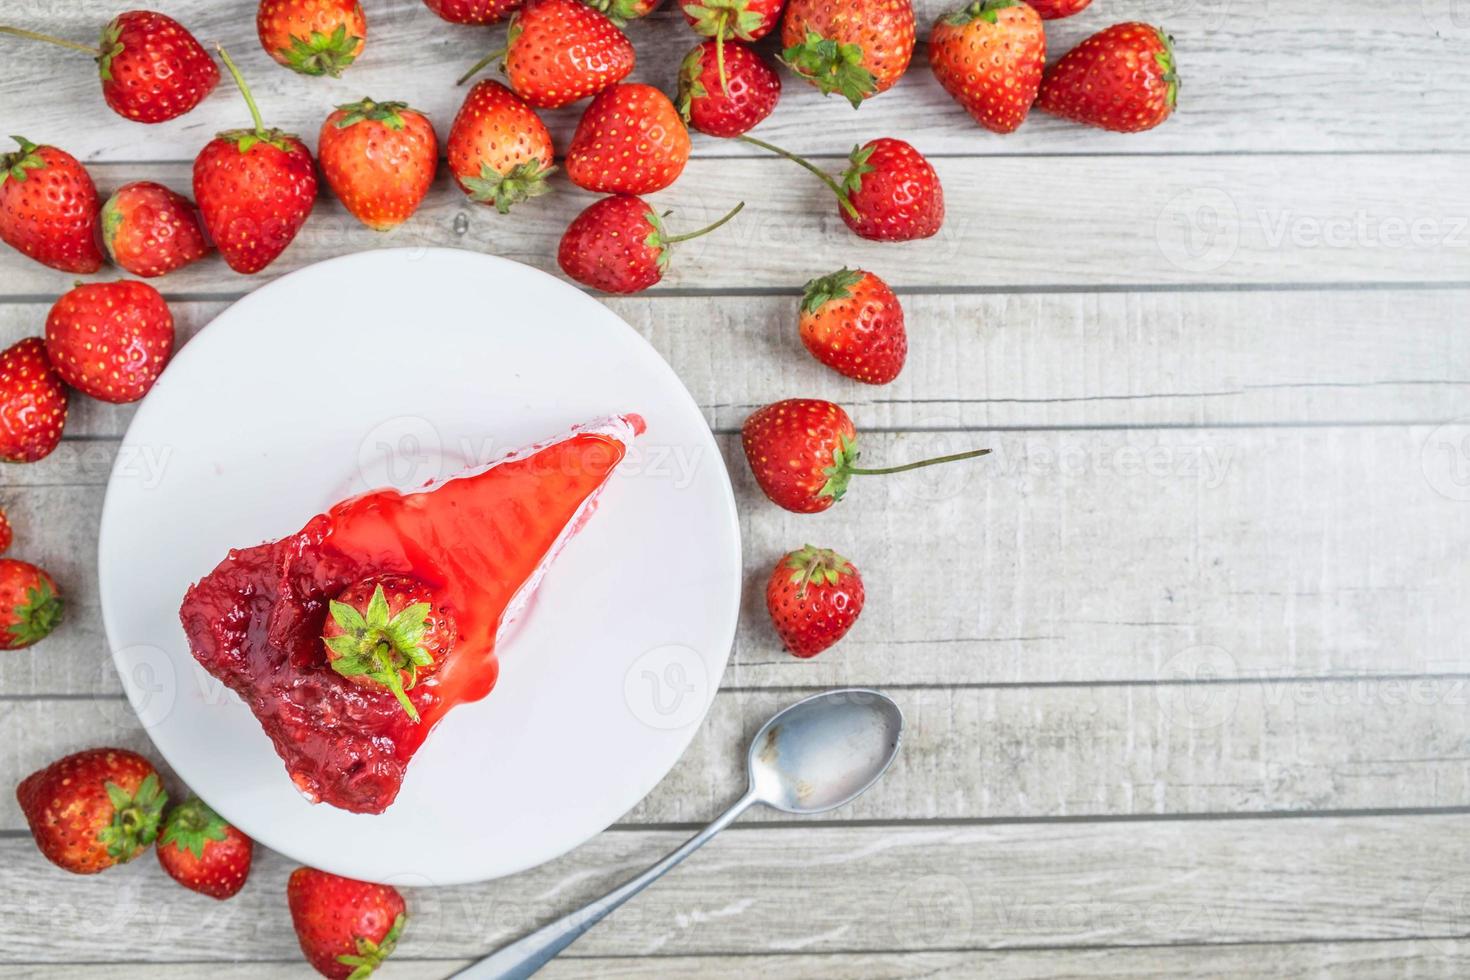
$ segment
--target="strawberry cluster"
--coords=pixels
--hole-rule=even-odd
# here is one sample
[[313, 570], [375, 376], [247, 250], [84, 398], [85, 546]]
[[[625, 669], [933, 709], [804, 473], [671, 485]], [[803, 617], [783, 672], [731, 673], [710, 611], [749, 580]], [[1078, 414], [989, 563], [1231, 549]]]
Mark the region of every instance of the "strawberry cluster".
[[[624, 25], [653, 12], [663, 0], [423, 0], [445, 22], [477, 26], [507, 21], [504, 44], [463, 75], [460, 84], [497, 62], [505, 82], [484, 78], [469, 88], [442, 146], [453, 183], [468, 199], [504, 215], [554, 190], [558, 151], [539, 112], [589, 100], [561, 162], [568, 182], [602, 197], [575, 217], [559, 239], [557, 263], [572, 280], [609, 293], [636, 293], [661, 281], [676, 243], [716, 230], [741, 212], [742, 201], [706, 228], [674, 235], [647, 199], [679, 180], [694, 149], [690, 130], [778, 155], [808, 170], [832, 193], [840, 220], [862, 240], [903, 243], [935, 236], [945, 222], [945, 195], [936, 169], [913, 145], [885, 135], [854, 147], [838, 175], [749, 133], [773, 114], [782, 96], [782, 76], [756, 45], [769, 35], [776, 60], [800, 80], [855, 107], [893, 88], [912, 62], [918, 32], [911, 0], [675, 0], [697, 41], [669, 78], [674, 95], [627, 80], [638, 58]], [[270, 266], [290, 245], [312, 214], [322, 179], [348, 212], [371, 229], [387, 232], [412, 218], [435, 182], [441, 147], [433, 122], [404, 102], [365, 99], [334, 107], [320, 126], [315, 157], [299, 136], [269, 126], [226, 50], [216, 52], [247, 106], [249, 124], [218, 134], [197, 153], [191, 199], [154, 182], [130, 183], [102, 202], [86, 168], [65, 150], [19, 138], [19, 149], [0, 157], [0, 239], [37, 262], [76, 276], [97, 273], [107, 261], [140, 279], [168, 275], [218, 252], [230, 269], [249, 276]], [[1045, 22], [1081, 12], [1091, 0], [967, 0], [931, 25], [927, 59], [936, 81], [981, 128], [1004, 135], [1022, 126], [1032, 109], [1116, 132], [1139, 132], [1161, 124], [1175, 108], [1178, 84], [1171, 39], [1155, 26], [1132, 22], [1108, 26], [1047, 67]], [[251, 842], [196, 799], [163, 816], [165, 797], [152, 765], [133, 753], [105, 748], [66, 758], [24, 780], [17, 794], [44, 853], [63, 867], [85, 874], [133, 858], [156, 839], [164, 868], [188, 886], [223, 899], [245, 883]], [[167, 305], [154, 287], [135, 280], [78, 285], [56, 301], [43, 332], [0, 352], [0, 459], [30, 463], [55, 450], [67, 419], [69, 388], [108, 402], [135, 402], [151, 388], [174, 351], [174, 324]], [[0, 33], [91, 54], [107, 106], [126, 119], [153, 125], [183, 116], [211, 94], [222, 76], [215, 59], [184, 26], [159, 13], [135, 9], [103, 25], [96, 46], [1, 24]], [[823, 512], [843, 497], [851, 479], [983, 455], [987, 449], [885, 468], [860, 467], [856, 428], [841, 406], [818, 399], [788, 399], [760, 409], [745, 422], [741, 441], [755, 480], [772, 502], [797, 513]], [[797, 317], [800, 340], [816, 360], [856, 382], [883, 386], [899, 376], [909, 347], [900, 299], [874, 272], [844, 268], [807, 283]], [[289, 902], [306, 957], [326, 976], [365, 976], [390, 952], [404, 925], [403, 901], [394, 891], [303, 869], [291, 877]], [[778, 634], [793, 655], [814, 656], [844, 636], [862, 609], [865, 589], [854, 564], [830, 550], [805, 546], [780, 557], [768, 581], [767, 604]], [[338, 671], [401, 689], [434, 668], [436, 643], [420, 642], [433, 619], [402, 625], [395, 616], [428, 604], [377, 588], [343, 604], [329, 647]], [[362, 56], [368, 23], [359, 0], [258, 0], [255, 34], [272, 60], [304, 76], [341, 75]], [[41, 568], [0, 559], [0, 647], [35, 643], [56, 626], [63, 608], [57, 586]], [[413, 633], [380, 664], [381, 636]], [[0, 552], [9, 544], [10, 528], [0, 513]]]

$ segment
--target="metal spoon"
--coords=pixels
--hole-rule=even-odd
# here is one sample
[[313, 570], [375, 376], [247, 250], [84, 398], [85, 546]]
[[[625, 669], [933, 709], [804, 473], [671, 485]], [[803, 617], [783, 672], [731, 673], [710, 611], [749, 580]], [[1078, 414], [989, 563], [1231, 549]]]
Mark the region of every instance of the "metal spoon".
[[453, 976], [478, 980], [521, 980], [534, 974], [596, 923], [682, 861], [756, 802], [792, 814], [816, 814], [842, 806], [863, 793], [885, 772], [897, 754], [903, 723], [901, 709], [886, 695], [867, 689], [838, 689], [813, 696], [793, 704], [769, 719], [752, 740], [747, 759], [748, 789], [741, 799], [688, 842], [640, 875], [605, 896], [523, 938]]

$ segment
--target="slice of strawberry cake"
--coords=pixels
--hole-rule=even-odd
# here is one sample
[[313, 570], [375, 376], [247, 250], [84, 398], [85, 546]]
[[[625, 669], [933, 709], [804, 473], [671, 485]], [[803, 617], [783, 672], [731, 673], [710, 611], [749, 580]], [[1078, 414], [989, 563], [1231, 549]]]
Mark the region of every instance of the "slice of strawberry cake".
[[454, 706], [486, 697], [498, 675], [497, 640], [523, 607], [559, 550], [590, 516], [600, 493], [644, 423], [633, 414], [590, 423], [549, 442], [516, 451], [484, 467], [406, 494], [387, 488], [343, 501], [286, 538], [231, 552], [215, 569], [188, 590], [179, 613], [195, 659], [248, 704], [284, 761], [291, 779], [306, 797], [354, 812], [381, 813], [394, 801], [410, 760], [438, 721]]

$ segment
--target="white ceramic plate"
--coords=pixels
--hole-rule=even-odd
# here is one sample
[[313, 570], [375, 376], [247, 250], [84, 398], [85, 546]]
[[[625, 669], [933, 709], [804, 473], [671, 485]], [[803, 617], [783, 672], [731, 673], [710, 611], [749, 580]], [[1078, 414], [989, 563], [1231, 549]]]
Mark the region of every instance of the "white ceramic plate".
[[[453, 249], [371, 251], [322, 263], [279, 279], [230, 307], [180, 352], [135, 415], [109, 483], [99, 538], [100, 597], [106, 631], [129, 698], [163, 756], [186, 784], [254, 839], [303, 863], [352, 877], [408, 884], [444, 884], [492, 878], [536, 865], [567, 851], [613, 822], [648, 793], [680, 757], [712, 701], [733, 640], [741, 585], [738, 528], [728, 472], [698, 407], [671, 369], [639, 335], [600, 303], [546, 274], [503, 259]], [[417, 753], [395, 804], [384, 815], [358, 815], [303, 800], [247, 707], [192, 660], [177, 614], [185, 589], [236, 548], [289, 534], [339, 498], [388, 484], [405, 489], [561, 433], [573, 424], [626, 411], [643, 414], [649, 428], [601, 496], [598, 511], [553, 564], [531, 606], [502, 648], [499, 685], [485, 700], [452, 710]]]

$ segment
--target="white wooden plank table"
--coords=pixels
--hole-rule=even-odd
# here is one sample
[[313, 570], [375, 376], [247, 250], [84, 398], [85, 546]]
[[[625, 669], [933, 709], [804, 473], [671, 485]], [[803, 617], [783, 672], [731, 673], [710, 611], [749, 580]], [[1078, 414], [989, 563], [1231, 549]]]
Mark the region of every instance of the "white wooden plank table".
[[[619, 823], [575, 853], [509, 880], [410, 893], [415, 920], [383, 977], [436, 977], [594, 896], [655, 858], [736, 796], [738, 746], [771, 709], [821, 687], [854, 682], [892, 690], [911, 721], [900, 763], [852, 808], [802, 823], [755, 814], [582, 940], [547, 977], [884, 977], [1463, 976], [1470, 971], [1470, 145], [1470, 8], [1461, 0], [1229, 3], [1225, 0], [1097, 0], [1084, 15], [1050, 25], [1054, 55], [1109, 22], [1158, 21], [1175, 34], [1184, 82], [1178, 115], [1151, 133], [1119, 137], [1039, 116], [1005, 139], [975, 130], [918, 60], [898, 88], [854, 112], [793, 82], [760, 135], [838, 166], [853, 142], [896, 134], [933, 156], [946, 186], [950, 219], [936, 240], [902, 246], [861, 243], [845, 232], [824, 189], [788, 163], [698, 135], [686, 176], [658, 199], [694, 225], [744, 198], [747, 212], [720, 234], [680, 248], [666, 282], [643, 296], [607, 301], [669, 359], [704, 408], [736, 476], [749, 590], [731, 665], [708, 721], [673, 774]], [[182, 892], [145, 859], [88, 880], [64, 876], [38, 856], [10, 794], [0, 794], [0, 976], [84, 978], [304, 976], [281, 893], [289, 862], [262, 852], [248, 888], [226, 904]], [[0, 468], [0, 501], [17, 527], [15, 553], [51, 568], [72, 597], [70, 621], [40, 648], [0, 658], [0, 774], [10, 783], [62, 753], [104, 742], [147, 748], [108, 659], [96, 604], [94, 547], [104, 484], [131, 411], [78, 399], [62, 448], [40, 464]], [[314, 138], [327, 106], [366, 94], [415, 102], [445, 131], [460, 96], [451, 79], [498, 40], [500, 31], [445, 26], [414, 0], [368, 0], [369, 48], [341, 81], [301, 79], [269, 62], [254, 40], [252, 2], [160, 0], [154, 5], [234, 52], [270, 121]], [[210, 134], [244, 119], [229, 84], [184, 120], [144, 129], [109, 114], [84, 60], [6, 39], [0, 49], [0, 113], [6, 130], [65, 147], [87, 162], [103, 190], [148, 177], [187, 191], [190, 160]], [[468, 205], [442, 176], [420, 215], [390, 236], [373, 235], [325, 199], [296, 243], [265, 274], [246, 280], [212, 260], [161, 281], [186, 336], [259, 282], [326, 257], [384, 245], [460, 245], [551, 268], [556, 236], [589, 196], [567, 185], [508, 219]], [[733, 434], [754, 406], [802, 393], [845, 403], [877, 455], [897, 457], [984, 443], [997, 451], [982, 465], [869, 484], [829, 514], [798, 518], [765, 503], [749, 478]], [[792, 327], [800, 284], [843, 264], [868, 266], [894, 284], [907, 306], [913, 351], [903, 377], [884, 389], [848, 384], [805, 357]], [[779, 552], [805, 539], [839, 548], [865, 569], [870, 607], [842, 647], [806, 663], [780, 652], [754, 588]], [[35, 334], [70, 277], [0, 252], [0, 342]], [[4, 18], [84, 39], [118, 10], [103, 1], [12, 0]], [[632, 26], [641, 79], [667, 86], [692, 37], [669, 12]], [[929, 24], [949, 0], [917, 0], [920, 23]], [[562, 147], [577, 114], [549, 114]]]

